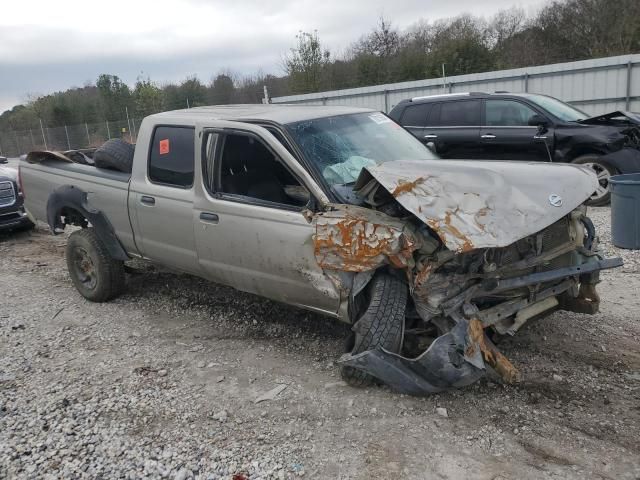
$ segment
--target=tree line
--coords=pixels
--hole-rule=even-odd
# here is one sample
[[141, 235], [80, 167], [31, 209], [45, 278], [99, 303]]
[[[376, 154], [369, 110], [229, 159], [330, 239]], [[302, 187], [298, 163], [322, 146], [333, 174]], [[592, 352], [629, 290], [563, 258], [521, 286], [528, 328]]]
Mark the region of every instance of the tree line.
[[37, 125], [40, 119], [49, 127], [124, 119], [127, 113], [138, 118], [160, 111], [204, 105], [261, 102], [265, 85], [271, 96], [304, 93], [439, 77], [443, 75], [443, 63], [447, 76], [627, 54], [640, 51], [640, 0], [552, 0], [535, 15], [527, 16], [524, 10], [516, 8], [501, 11], [489, 19], [464, 14], [451, 18], [432, 21], [421, 19], [402, 31], [386, 18], [381, 18], [372, 29], [353, 42], [343, 51], [332, 51], [323, 44], [318, 32], [299, 32], [291, 49], [282, 56], [282, 76], [258, 73], [253, 75], [239, 75], [227, 70], [217, 74], [206, 84], [194, 76], [177, 83], [160, 84], [148, 78], [139, 77], [133, 86], [126, 85], [117, 75], [103, 74], [93, 83], [29, 100], [26, 104], [16, 106], [0, 115], [0, 131], [28, 129]]

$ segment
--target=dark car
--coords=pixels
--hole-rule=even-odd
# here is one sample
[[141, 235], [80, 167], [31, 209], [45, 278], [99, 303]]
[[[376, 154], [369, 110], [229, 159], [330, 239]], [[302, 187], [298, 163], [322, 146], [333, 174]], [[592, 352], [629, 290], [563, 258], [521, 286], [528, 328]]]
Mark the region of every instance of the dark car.
[[545, 161], [578, 163], [590, 166], [598, 176], [600, 186], [588, 203], [592, 205], [606, 205], [610, 200], [609, 179], [614, 174], [640, 172], [640, 115], [627, 112], [618, 112], [592, 117], [570, 105], [550, 96], [522, 93], [468, 93], [429, 96], [404, 100], [394, 107], [389, 115], [444, 158]]
[[8, 230], [12, 230], [24, 228], [31, 228], [33, 224], [27, 215], [23, 206], [23, 197], [18, 182], [18, 174], [17, 169], [9, 167], [0, 167], [0, 232]]

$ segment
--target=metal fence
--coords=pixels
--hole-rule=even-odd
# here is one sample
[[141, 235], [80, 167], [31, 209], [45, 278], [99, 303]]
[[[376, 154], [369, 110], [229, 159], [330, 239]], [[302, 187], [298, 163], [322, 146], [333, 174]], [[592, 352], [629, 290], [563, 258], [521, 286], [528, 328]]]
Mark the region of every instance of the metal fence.
[[498, 91], [541, 93], [553, 96], [568, 102], [593, 115], [615, 110], [640, 111], [640, 54], [636, 54], [565, 63], [431, 79], [291, 96], [274, 97], [272, 103], [299, 103], [313, 105], [341, 105], [365, 107], [388, 112], [403, 99], [427, 95], [475, 91], [493, 92]]
[[87, 123], [57, 127], [47, 127], [43, 123], [39, 127], [27, 130], [15, 131], [11, 130], [0, 132], [0, 156], [15, 157], [33, 150], [67, 150], [97, 147], [109, 139], [119, 137], [123, 138], [132, 143], [136, 142], [137, 134], [141, 122], [140, 118], [116, 121], [108, 121], [97, 123]]

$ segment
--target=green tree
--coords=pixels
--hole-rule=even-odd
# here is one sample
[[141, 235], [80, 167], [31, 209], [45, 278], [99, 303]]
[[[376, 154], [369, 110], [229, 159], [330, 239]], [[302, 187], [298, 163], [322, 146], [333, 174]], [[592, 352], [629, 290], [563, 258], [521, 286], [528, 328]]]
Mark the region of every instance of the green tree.
[[135, 105], [135, 115], [138, 117], [143, 117], [152, 114], [162, 112], [164, 105], [164, 92], [153, 82], [149, 78], [145, 79], [141, 77], [138, 77], [133, 94]]
[[236, 89], [232, 75], [229, 71], [225, 73], [219, 73], [215, 78], [212, 83], [208, 93], [208, 98], [210, 99], [210, 103], [216, 105], [228, 104], [232, 103], [234, 98]]
[[300, 31], [296, 37], [298, 42], [297, 47], [290, 49], [289, 54], [284, 57], [284, 68], [289, 78], [291, 90], [296, 93], [315, 92], [321, 90], [324, 70], [330, 60], [330, 52], [322, 47], [317, 31], [310, 33]]
[[104, 120], [118, 120], [124, 117], [125, 107], [131, 106], [131, 92], [128, 86], [116, 75], [102, 74], [97, 79], [96, 84], [101, 100], [102, 111]]

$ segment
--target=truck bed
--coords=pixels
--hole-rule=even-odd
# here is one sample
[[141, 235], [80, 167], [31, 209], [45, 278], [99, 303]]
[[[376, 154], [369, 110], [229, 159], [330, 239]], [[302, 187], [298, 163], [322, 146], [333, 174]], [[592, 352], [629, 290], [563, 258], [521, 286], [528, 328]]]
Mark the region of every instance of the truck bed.
[[93, 166], [54, 160], [44, 160], [38, 163], [20, 162], [20, 169], [22, 181], [25, 186], [25, 207], [32, 217], [41, 221], [47, 221], [47, 202], [51, 193], [56, 189], [64, 185], [73, 185], [88, 193], [88, 200], [90, 204], [104, 212], [111, 223], [117, 236], [127, 252], [137, 252], [135, 245], [127, 208], [129, 185], [131, 174], [112, 170], [100, 169]]

